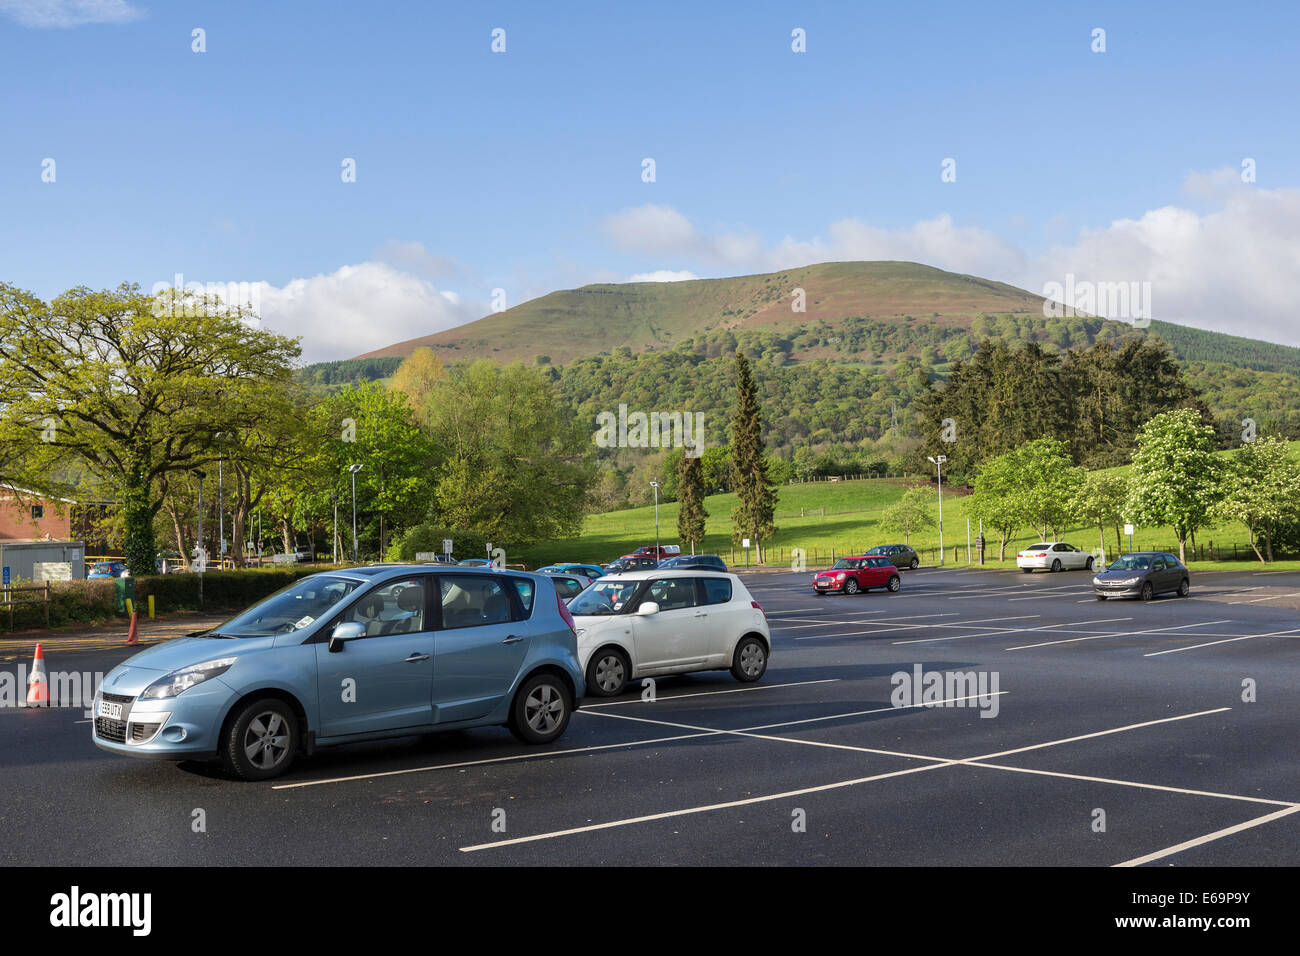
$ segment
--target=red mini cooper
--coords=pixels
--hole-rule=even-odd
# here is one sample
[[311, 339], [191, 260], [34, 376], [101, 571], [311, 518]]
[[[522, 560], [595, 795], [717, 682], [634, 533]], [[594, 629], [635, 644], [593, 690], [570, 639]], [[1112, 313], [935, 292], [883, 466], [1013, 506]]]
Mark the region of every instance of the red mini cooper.
[[814, 593], [821, 594], [836, 591], [846, 594], [854, 594], [874, 588], [885, 588], [892, 593], [900, 590], [901, 581], [898, 570], [888, 558], [879, 556], [860, 556], [840, 559], [830, 570], [819, 572], [813, 577]]

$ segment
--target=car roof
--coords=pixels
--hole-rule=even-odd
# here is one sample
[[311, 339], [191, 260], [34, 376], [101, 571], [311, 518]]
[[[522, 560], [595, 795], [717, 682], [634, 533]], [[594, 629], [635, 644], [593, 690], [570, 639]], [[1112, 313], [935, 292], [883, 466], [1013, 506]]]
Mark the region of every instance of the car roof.
[[703, 575], [707, 576], [732, 578], [739, 580], [734, 573], [703, 569], [687, 569], [657, 568], [655, 569], [644, 569], [622, 572], [617, 576], [623, 580], [645, 580], [653, 578], [670, 577], [694, 577]]
[[500, 574], [519, 577], [537, 576], [509, 569], [452, 565], [416, 564], [376, 564], [366, 566], [320, 571], [317, 575], [329, 575], [376, 581], [403, 577], [413, 574], [445, 573], [468, 574]]

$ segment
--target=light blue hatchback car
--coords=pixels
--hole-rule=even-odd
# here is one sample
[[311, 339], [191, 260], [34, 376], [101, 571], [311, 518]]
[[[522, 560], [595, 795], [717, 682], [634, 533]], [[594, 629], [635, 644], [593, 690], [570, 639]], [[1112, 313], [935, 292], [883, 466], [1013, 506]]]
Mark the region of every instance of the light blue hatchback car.
[[230, 772], [244, 779], [267, 779], [285, 772], [297, 756], [328, 745], [490, 725], [507, 725], [521, 741], [547, 745], [562, 736], [585, 691], [572, 617], [547, 576], [487, 568], [377, 565], [322, 573], [303, 578], [214, 629], [154, 646], [124, 661], [106, 676], [94, 704], [93, 741], [101, 749], [130, 756], [180, 760], [220, 759]]

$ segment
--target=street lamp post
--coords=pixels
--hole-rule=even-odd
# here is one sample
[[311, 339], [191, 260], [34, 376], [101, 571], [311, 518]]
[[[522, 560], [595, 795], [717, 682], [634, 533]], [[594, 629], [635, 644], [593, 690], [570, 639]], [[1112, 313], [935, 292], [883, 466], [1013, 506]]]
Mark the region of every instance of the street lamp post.
[[355, 475], [363, 468], [362, 464], [354, 464], [348, 467], [351, 475], [352, 493], [352, 525], [353, 547], [353, 560], [355, 564], [358, 560], [358, 543], [356, 521], [356, 496]]
[[940, 567], [945, 564], [944, 555], [943, 527], [942, 504], [942, 464], [948, 460], [946, 456], [941, 455], [936, 457], [931, 455], [928, 460], [936, 464], [938, 475], [939, 513], [939, 533]]
[[651, 481], [650, 484], [653, 490], [654, 488], [655, 507], [656, 548], [656, 557], [657, 561], [661, 557], [660, 546], [659, 516], [658, 505], [658, 497], [659, 481]]

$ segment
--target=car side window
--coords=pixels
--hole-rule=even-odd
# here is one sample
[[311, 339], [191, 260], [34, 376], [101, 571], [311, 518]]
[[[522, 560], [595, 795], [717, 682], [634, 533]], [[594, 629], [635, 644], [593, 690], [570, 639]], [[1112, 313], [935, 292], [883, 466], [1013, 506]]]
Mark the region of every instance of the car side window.
[[580, 593], [583, 589], [579, 581], [573, 578], [557, 576], [554, 580], [554, 584], [561, 599], [566, 601]]
[[729, 603], [732, 599], [732, 585], [730, 579], [724, 578], [701, 578], [704, 596], [704, 604], [712, 605]]
[[391, 582], [368, 593], [348, 609], [341, 618], [341, 622], [358, 623], [364, 625], [366, 637], [373, 637], [416, 633], [425, 630], [426, 610], [424, 578], [418, 577]]
[[532, 581], [525, 578], [512, 578], [510, 580], [515, 590], [524, 618], [530, 617], [535, 593], [535, 587]]
[[652, 601], [659, 605], [661, 611], [695, 607], [694, 578], [653, 579], [641, 601]]
[[1166, 563], [1163, 557], [1156, 557], [1152, 563], [1151, 568], [1154, 571], [1161, 571], [1166, 570]]
[[439, 578], [439, 584], [443, 629], [452, 629], [509, 622], [511, 618], [511, 604], [502, 584], [498, 579], [484, 575], [446, 575]]

